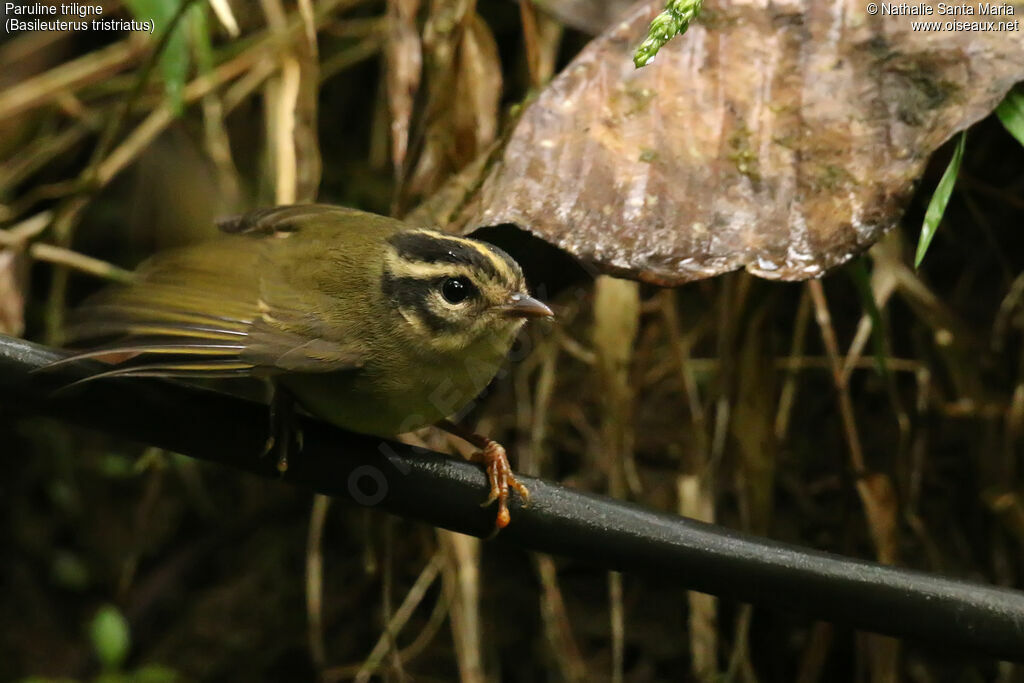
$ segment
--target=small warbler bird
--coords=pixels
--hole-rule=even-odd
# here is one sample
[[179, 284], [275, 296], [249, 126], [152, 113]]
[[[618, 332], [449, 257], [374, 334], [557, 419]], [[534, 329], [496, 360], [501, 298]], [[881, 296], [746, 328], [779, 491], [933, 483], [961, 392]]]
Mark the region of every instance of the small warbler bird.
[[501, 249], [480, 241], [409, 226], [403, 222], [355, 210], [323, 205], [298, 205], [259, 210], [220, 223], [226, 237], [156, 255], [139, 267], [132, 284], [105, 290], [83, 305], [69, 334], [76, 341], [114, 337], [113, 342], [78, 355], [118, 362], [116, 368], [90, 377], [266, 377], [315, 416], [348, 430], [387, 437], [436, 423], [482, 449], [473, 458], [485, 464], [491, 488], [486, 504], [498, 501], [498, 528], [509, 523], [507, 503], [510, 487], [526, 499], [527, 491], [513, 476], [503, 448], [494, 441], [461, 429], [445, 419], [472, 401], [496, 375], [525, 319], [553, 316], [549, 307], [529, 295], [520, 266]]

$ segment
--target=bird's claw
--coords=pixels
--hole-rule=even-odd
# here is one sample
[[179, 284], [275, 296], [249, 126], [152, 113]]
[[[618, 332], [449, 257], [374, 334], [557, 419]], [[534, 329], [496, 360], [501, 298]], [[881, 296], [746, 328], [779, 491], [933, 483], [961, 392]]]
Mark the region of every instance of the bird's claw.
[[510, 489], [516, 491], [523, 500], [524, 505], [529, 502], [529, 491], [526, 486], [519, 482], [515, 476], [509, 464], [505, 449], [497, 442], [489, 441], [483, 450], [474, 454], [472, 460], [483, 463], [485, 466], [490, 486], [490, 492], [488, 498], [480, 505], [485, 508], [497, 501], [498, 509], [496, 520], [496, 530], [504, 529], [510, 522], [511, 518], [508, 506], [508, 499], [510, 495]]

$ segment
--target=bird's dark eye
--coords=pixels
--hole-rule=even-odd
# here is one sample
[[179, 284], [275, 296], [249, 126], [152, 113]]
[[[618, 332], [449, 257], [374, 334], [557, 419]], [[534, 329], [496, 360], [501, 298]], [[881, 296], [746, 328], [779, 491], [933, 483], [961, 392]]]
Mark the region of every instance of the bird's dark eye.
[[444, 280], [441, 287], [441, 291], [442, 295], [446, 301], [452, 304], [456, 304], [461, 302], [468, 298], [474, 291], [474, 287], [470, 281], [464, 277], [451, 277]]

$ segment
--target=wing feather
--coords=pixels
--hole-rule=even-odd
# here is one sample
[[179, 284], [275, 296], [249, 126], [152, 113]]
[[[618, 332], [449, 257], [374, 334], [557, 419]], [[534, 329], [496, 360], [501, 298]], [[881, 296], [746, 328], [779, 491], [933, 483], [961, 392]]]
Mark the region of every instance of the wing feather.
[[314, 311], [338, 311], [337, 297], [344, 294], [304, 274], [297, 278], [294, 263], [308, 265], [310, 259], [323, 258], [344, 228], [361, 219], [380, 227], [382, 218], [347, 209], [313, 206], [272, 208], [232, 219], [221, 227], [230, 235], [214, 241], [159, 254], [140, 266], [132, 283], [105, 290], [88, 301], [74, 313], [66, 335], [69, 342], [89, 348], [56, 364], [87, 358], [119, 362], [116, 368], [88, 377], [218, 377], [248, 375], [271, 375], [282, 372], [331, 372], [360, 366], [367, 352], [350, 329], [338, 324], [337, 317], [319, 317]]

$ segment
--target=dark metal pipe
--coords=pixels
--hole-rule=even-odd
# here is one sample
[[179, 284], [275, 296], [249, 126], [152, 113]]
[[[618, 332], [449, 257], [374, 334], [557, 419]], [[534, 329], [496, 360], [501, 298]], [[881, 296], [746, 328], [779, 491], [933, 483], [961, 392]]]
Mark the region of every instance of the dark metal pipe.
[[[523, 548], [575, 558], [599, 567], [630, 572], [677, 573], [681, 586], [761, 605], [771, 605], [881, 633], [917, 639], [961, 651], [1024, 663], [1024, 593], [809, 550], [650, 510], [632, 504], [573, 490], [540, 479], [521, 477], [533, 493], [529, 508], [512, 507], [512, 524], [499, 535], [497, 542], [513, 543]], [[53, 371], [33, 372], [60, 357], [59, 353], [24, 341], [0, 336], [0, 405], [11, 411], [46, 415], [312, 489], [467, 534], [486, 536], [492, 529], [495, 510], [479, 508], [488, 488], [482, 471], [473, 464], [376, 438], [344, 432], [319, 422], [300, 418], [305, 443], [284, 478], [277, 474], [272, 461], [255, 456], [263, 449], [268, 422], [266, 406], [177, 383], [131, 379], [100, 381], [53, 393], [88, 371], [77, 364]]]

